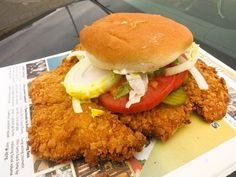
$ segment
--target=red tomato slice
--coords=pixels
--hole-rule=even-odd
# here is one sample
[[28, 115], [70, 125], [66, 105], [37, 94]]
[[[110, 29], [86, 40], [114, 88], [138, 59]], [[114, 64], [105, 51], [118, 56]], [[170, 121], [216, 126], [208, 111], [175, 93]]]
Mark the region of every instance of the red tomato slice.
[[176, 79], [175, 83], [173, 87], [173, 91], [174, 90], [180, 87], [185, 79], [188, 75], [188, 71], [183, 71], [185, 72], [182, 72], [178, 74], [176, 74]]
[[185, 73], [180, 73], [179, 75], [167, 76], [158, 76], [149, 81], [147, 90], [145, 94], [141, 99], [142, 100], [138, 103], [133, 104], [128, 108], [124, 107], [128, 101], [128, 95], [122, 97], [118, 99], [114, 99], [114, 98], [110, 91], [104, 94], [99, 97], [99, 101], [103, 104], [103, 106], [110, 110], [114, 112], [121, 113], [131, 113], [140, 112], [152, 109], [153, 108], [159, 104], [164, 98], [178, 86], [181, 85], [185, 77]]

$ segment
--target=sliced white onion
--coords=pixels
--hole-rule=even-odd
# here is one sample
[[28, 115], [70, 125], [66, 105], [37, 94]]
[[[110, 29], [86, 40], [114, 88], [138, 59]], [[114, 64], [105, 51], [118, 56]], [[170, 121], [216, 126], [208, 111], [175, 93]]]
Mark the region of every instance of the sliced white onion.
[[197, 45], [197, 44], [193, 42], [191, 46], [185, 51], [185, 56], [186, 56], [188, 60], [185, 60], [185, 58], [181, 56], [177, 59], [182, 63], [176, 66], [170, 67], [166, 69], [166, 74], [167, 76], [176, 74], [184, 71], [189, 69], [193, 67], [197, 61], [198, 57], [198, 53], [199, 45]]
[[206, 90], [208, 89], [208, 85], [205, 79], [196, 67], [193, 67], [189, 69], [190, 74], [191, 73], [198, 85], [201, 90]]
[[[189, 70], [188, 68], [189, 71], [192, 75], [196, 81], [198, 85], [201, 90], [206, 90], [208, 89], [208, 85], [206, 81], [202, 75], [194, 65], [193, 68], [192, 66]], [[184, 57], [180, 57], [179, 60], [181, 62], [186, 62], [186, 59]]]
[[195, 44], [197, 43], [192, 43], [192, 44], [189, 49], [187, 49], [184, 56], [188, 58], [186, 59], [182, 56], [179, 57], [178, 60], [181, 64], [166, 69], [166, 73], [165, 73], [167, 76], [176, 74], [182, 72], [186, 70], [190, 70], [189, 71], [192, 75], [196, 81], [198, 85], [201, 90], [206, 90], [208, 89], [208, 85], [206, 81], [202, 75], [195, 66], [194, 66], [197, 61], [198, 57], [198, 53], [199, 45]]
[[112, 87], [120, 78], [120, 76], [113, 73], [112, 71], [104, 70], [98, 68], [93, 66], [89, 60], [89, 59], [85, 57], [85, 58], [76, 63], [70, 70], [66, 75], [63, 84], [65, 87], [68, 94], [81, 100], [92, 99], [90, 98], [95, 98], [104, 93]]
[[72, 97], [72, 106], [75, 113], [79, 113], [83, 112], [80, 102], [80, 100], [75, 98], [76, 97]]
[[194, 58], [190, 60], [185, 60], [184, 57], [180, 56], [182, 57], [179, 57], [178, 59], [181, 63], [181, 64], [171, 67], [167, 68], [165, 71], [165, 75], [168, 76], [176, 74], [187, 70], [193, 67], [197, 61], [197, 57]]
[[86, 52], [81, 50], [74, 50], [76, 51], [72, 51], [66, 58], [66, 59], [70, 59], [71, 57], [76, 56], [78, 60], [79, 59], [80, 60], [82, 58], [86, 55]]
[[141, 73], [139, 74], [128, 74], [127, 73], [126, 78], [129, 83], [129, 84], [132, 89], [129, 93], [129, 100], [126, 104], [126, 108], [129, 108], [132, 104], [140, 102], [141, 97], [146, 93], [148, 82], [148, 78], [147, 74]]
[[125, 69], [121, 69], [123, 70], [114, 70], [112, 71], [116, 74], [125, 75], [130, 73]]

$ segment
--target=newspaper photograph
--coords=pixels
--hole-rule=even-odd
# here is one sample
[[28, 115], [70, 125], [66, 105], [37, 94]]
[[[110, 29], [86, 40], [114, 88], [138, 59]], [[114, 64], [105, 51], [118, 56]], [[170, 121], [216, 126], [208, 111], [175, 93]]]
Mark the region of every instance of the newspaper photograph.
[[[120, 162], [103, 161], [91, 166], [82, 157], [73, 161], [60, 164], [50, 161], [38, 158], [30, 153], [30, 147], [27, 142], [28, 140], [28, 135], [27, 131], [31, 124], [32, 106], [31, 101], [28, 93], [28, 89], [32, 81], [43, 72], [52, 70], [58, 66], [61, 62], [70, 52], [66, 52], [28, 62], [1, 68], [0, 69], [0, 81], [1, 85], [0, 90], [0, 111], [1, 115], [0, 134], [0, 164], [1, 168], [0, 172], [0, 176], [9, 177], [7, 176], [26, 177], [83, 177], [87, 176], [94, 177], [108, 176], [117, 177], [159, 176], [175, 176], [179, 174], [182, 168], [187, 169], [191, 164], [198, 165], [202, 163], [201, 158], [212, 160], [210, 153], [217, 150], [217, 154], [222, 154], [229, 147], [228, 153], [236, 152], [236, 143], [235, 139], [236, 133], [236, 72], [213, 57], [201, 49], [200, 54], [200, 59], [217, 69], [219, 75], [225, 79], [228, 88], [230, 99], [226, 116], [221, 120], [212, 122], [210, 125], [199, 119], [199, 115], [195, 114], [191, 114], [191, 124], [179, 130], [171, 139], [164, 143], [159, 140], [149, 140], [142, 152], [136, 153], [134, 158], [128, 161]], [[222, 159], [219, 169], [215, 169], [214, 172], [219, 174], [224, 172], [236, 162], [233, 153], [231, 157], [225, 161]], [[208, 170], [207, 176], [211, 176], [214, 171]], [[225, 158], [228, 156], [226, 152]], [[209, 166], [211, 164], [205, 163]]]

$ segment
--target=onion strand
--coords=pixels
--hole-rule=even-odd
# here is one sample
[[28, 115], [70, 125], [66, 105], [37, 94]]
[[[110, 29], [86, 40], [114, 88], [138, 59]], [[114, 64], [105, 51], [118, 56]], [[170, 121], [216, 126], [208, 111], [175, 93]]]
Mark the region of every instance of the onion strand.
[[208, 89], [208, 85], [205, 79], [196, 67], [191, 67], [193, 68], [189, 69], [190, 74], [191, 73], [198, 85], [201, 90], [206, 90]]
[[198, 85], [201, 90], [206, 90], [208, 89], [208, 85], [205, 79], [199, 71], [194, 65], [196, 64], [198, 57], [197, 53], [198, 51], [199, 46], [197, 44], [193, 43], [189, 49], [185, 52], [184, 57], [182, 54], [178, 59], [181, 64], [171, 67], [167, 68], [165, 71], [165, 75], [169, 76], [172, 75], [177, 74], [184, 71], [189, 70], [189, 71], [192, 75], [196, 81]]

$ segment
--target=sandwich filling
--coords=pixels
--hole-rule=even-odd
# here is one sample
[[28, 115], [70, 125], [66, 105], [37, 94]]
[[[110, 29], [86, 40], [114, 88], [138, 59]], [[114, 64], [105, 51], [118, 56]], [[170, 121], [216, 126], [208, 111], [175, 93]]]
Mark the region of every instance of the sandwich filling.
[[204, 78], [200, 73], [195, 66], [194, 66], [198, 58], [198, 45], [192, 42], [192, 45], [179, 57], [172, 63], [167, 66], [158, 69], [152, 72], [128, 72], [125, 68], [121, 70], [106, 70], [98, 68], [92, 64], [86, 51], [73, 51], [67, 58], [75, 56], [79, 59], [78, 63], [73, 66], [66, 76], [62, 84], [64, 85], [68, 94], [72, 96], [73, 107], [75, 112], [78, 113], [83, 111], [79, 103], [87, 102], [91, 99], [98, 99], [102, 105], [113, 112], [124, 113], [142, 112], [153, 108], [162, 102], [172, 105], [177, 105], [184, 102], [186, 96], [183, 89], [179, 88], [185, 81], [189, 71], [195, 79], [200, 89], [208, 89], [208, 86]]

